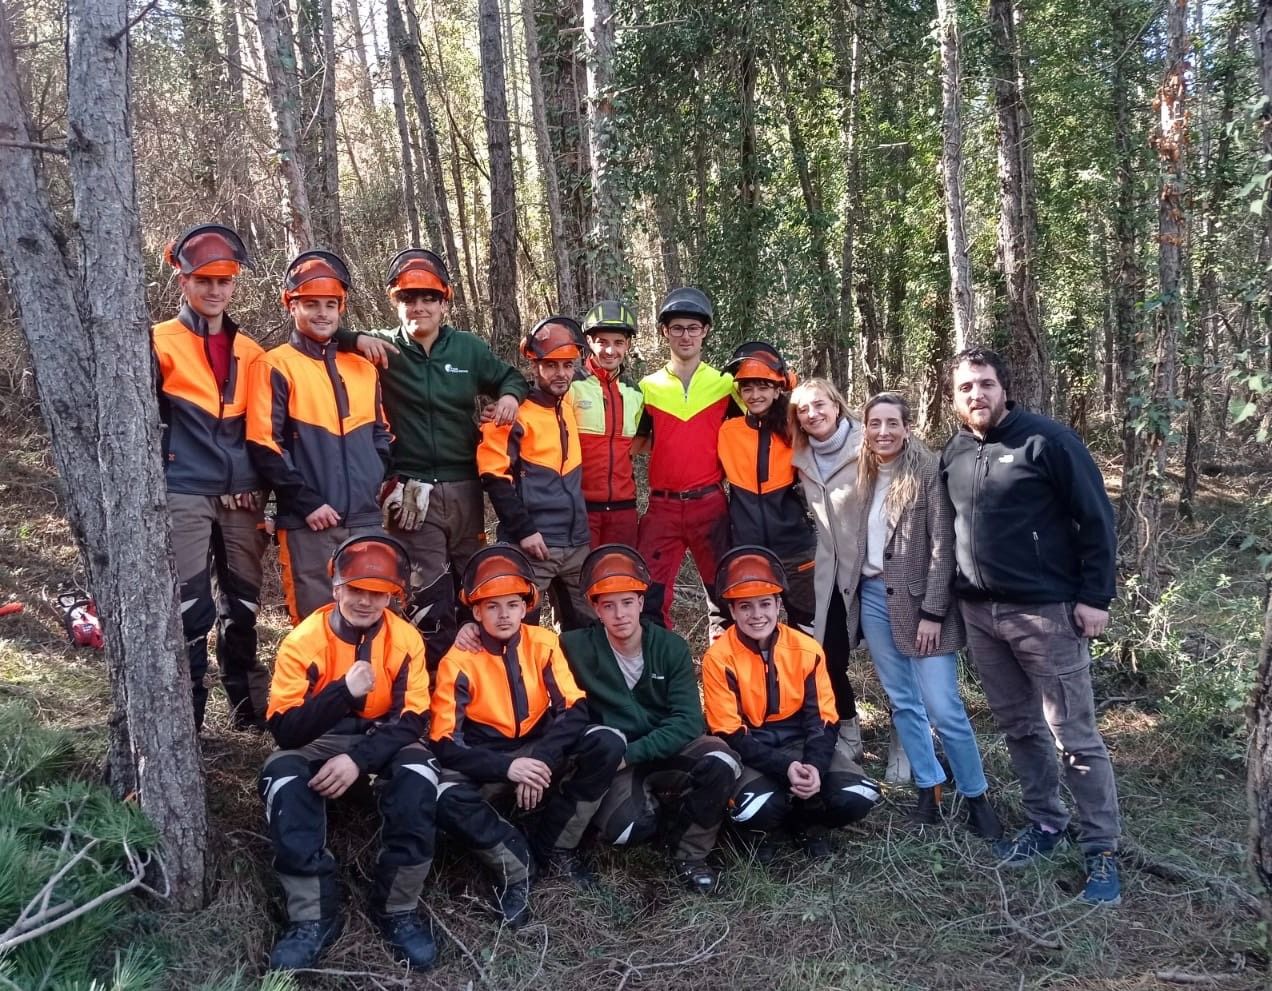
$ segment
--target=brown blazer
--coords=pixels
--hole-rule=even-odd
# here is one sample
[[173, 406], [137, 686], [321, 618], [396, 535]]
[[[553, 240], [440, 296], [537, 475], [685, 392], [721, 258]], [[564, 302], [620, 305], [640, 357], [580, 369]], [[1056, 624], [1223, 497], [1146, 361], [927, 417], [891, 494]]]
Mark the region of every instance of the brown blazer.
[[[917, 498], [903, 513], [891, 531], [885, 548], [882, 577], [888, 589], [888, 607], [894, 641], [901, 651], [912, 656], [922, 611], [929, 618], [941, 618], [941, 632], [936, 649], [929, 656], [951, 652], [963, 647], [966, 641], [964, 624], [952, 594], [952, 581], [954, 570], [954, 511], [939, 470], [939, 457], [934, 452], [922, 465], [920, 471], [921, 486]], [[865, 497], [859, 508], [859, 538], [855, 567], [858, 575], [867, 558], [866, 528], [871, 498]], [[861, 641], [859, 593], [848, 604], [847, 626], [855, 646]]]

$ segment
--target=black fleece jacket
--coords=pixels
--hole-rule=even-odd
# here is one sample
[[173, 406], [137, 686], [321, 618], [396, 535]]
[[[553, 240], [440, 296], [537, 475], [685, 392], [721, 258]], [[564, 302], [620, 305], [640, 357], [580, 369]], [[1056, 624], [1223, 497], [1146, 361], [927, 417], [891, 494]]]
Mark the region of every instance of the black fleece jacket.
[[1105, 610], [1116, 594], [1116, 543], [1114, 517], [1101, 475], [1085, 445], [1072, 429], [1047, 417], [1022, 410], [1008, 402], [1008, 414], [981, 439], [964, 426], [950, 439], [941, 455], [941, 471], [955, 510], [955, 591], [961, 598], [1033, 604], [1074, 601]]

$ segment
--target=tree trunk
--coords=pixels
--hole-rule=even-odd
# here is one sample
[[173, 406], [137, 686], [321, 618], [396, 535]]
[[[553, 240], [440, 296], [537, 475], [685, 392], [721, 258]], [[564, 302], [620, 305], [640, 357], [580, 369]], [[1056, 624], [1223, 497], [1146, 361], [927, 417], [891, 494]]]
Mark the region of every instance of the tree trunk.
[[[395, 85], [402, 86], [401, 67], [405, 67], [414, 94], [418, 81], [420, 90], [416, 95], [417, 115], [420, 96], [425, 98], [417, 51], [414, 67], [405, 53], [410, 44], [405, 23], [398, 0], [388, 0], [386, 7], [386, 25], [388, 36], [391, 71], [396, 77]], [[442, 232], [439, 220], [439, 207], [435, 186], [428, 175], [428, 168], [419, 143], [405, 116], [405, 97], [403, 97], [403, 117], [400, 127], [405, 128], [405, 141], [409, 143], [416, 168], [415, 175], [424, 192], [423, 222], [428, 238], [427, 248], [442, 249]], [[417, 239], [413, 244], [421, 244]]]
[[946, 242], [950, 275], [950, 294], [955, 352], [964, 349], [975, 328], [975, 301], [966, 225], [966, 204], [963, 181], [963, 142], [961, 120], [961, 79], [957, 0], [937, 0], [940, 46], [942, 95], [942, 144], [940, 173], [946, 220]]
[[343, 252], [343, 233], [340, 202], [338, 134], [336, 95], [337, 62], [335, 45], [332, 0], [321, 0], [321, 37], [323, 61], [318, 119], [321, 130], [321, 186], [324, 208], [327, 245], [338, 253]]
[[[1272, 4], [1267, 0], [1258, 0], [1255, 30], [1255, 44], [1262, 101], [1259, 112], [1263, 161], [1272, 161]], [[1272, 183], [1265, 183], [1262, 209], [1263, 231], [1260, 255], [1264, 273], [1265, 299], [1272, 298], [1272, 265], [1266, 264], [1272, 257]], [[1272, 307], [1264, 306], [1263, 311], [1265, 338], [1268, 344], [1267, 355], [1268, 369], [1272, 373]]]
[[[450, 214], [449, 203], [438, 139], [425, 84], [420, 44], [421, 34], [413, 0], [404, 0], [405, 16], [405, 46], [403, 50], [404, 62], [417, 110], [437, 215], [437, 220], [449, 270], [452, 274], [452, 287], [457, 318], [463, 326], [468, 324], [470, 316], [460, 271], [460, 261]], [[397, 7], [397, 0], [389, 0], [390, 15]]]
[[759, 303], [760, 267], [759, 255], [761, 240], [758, 229], [759, 177], [756, 112], [756, 87], [758, 79], [757, 49], [749, 7], [741, 45], [739, 72], [739, 111], [741, 133], [738, 162], [737, 217], [738, 229], [736, 242], [739, 254], [734, 274], [735, 279], [737, 330], [742, 340], [753, 340], [760, 333], [755, 324]]
[[348, 14], [351, 26], [351, 33], [357, 61], [359, 67], [358, 92], [365, 109], [369, 112], [373, 112], [375, 107], [372, 74], [368, 58], [362, 14], [357, 0], [347, 0]]
[[[404, 89], [398, 50], [391, 44], [389, 64], [395, 120], [398, 133], [401, 156], [401, 172], [403, 199], [408, 223], [410, 244], [420, 245], [420, 221], [416, 195], [416, 182], [410, 131], [405, 110]], [[392, 39], [393, 28], [390, 17], [390, 34]]]
[[1158, 555], [1162, 537], [1161, 524], [1166, 485], [1166, 470], [1176, 373], [1176, 353], [1181, 337], [1183, 318], [1181, 291], [1184, 261], [1187, 131], [1186, 109], [1187, 78], [1190, 43], [1187, 24], [1187, 0], [1167, 0], [1167, 51], [1162, 81], [1154, 102], [1158, 123], [1151, 142], [1158, 155], [1160, 175], [1158, 206], [1158, 273], [1160, 306], [1156, 310], [1155, 344], [1139, 454], [1134, 559], [1147, 593], [1152, 599], [1162, 586]]
[[857, 20], [860, 14], [854, 4], [837, 5], [834, 20], [834, 38], [836, 57], [836, 70], [840, 93], [839, 127], [844, 157], [845, 180], [839, 206], [843, 225], [841, 252], [841, 275], [838, 311], [839, 319], [836, 336], [827, 364], [834, 380], [841, 383], [851, 382], [849, 356], [853, 350], [854, 321], [853, 290], [855, 283], [855, 234], [858, 223], [860, 177], [858, 139], [858, 111], [861, 86], [861, 46]]
[[880, 343], [882, 335], [873, 284], [868, 274], [864, 274], [856, 286], [856, 298], [861, 314], [862, 322], [864, 373], [867, 396], [872, 396], [882, 391], [884, 379], [880, 351]]
[[[171, 554], [145, 298], [129, 104], [126, 0], [71, 0], [68, 12], [67, 122], [74, 232], [59, 230], [30, 149], [0, 146], [0, 256], [8, 286], [18, 305], [67, 506], [68, 521], [102, 616], [113, 706], [109, 753], [113, 787], [119, 797], [134, 795], [162, 838], [164, 864], [174, 906], [191, 911], [204, 902], [209, 860], [203, 774], [196, 741], [175, 574]], [[16, 61], [6, 19], [0, 16], [0, 131], [21, 142], [30, 138], [18, 88]]]
[[246, 98], [237, 2], [230, 0], [223, 5], [223, 42], [226, 54], [227, 68], [226, 88], [228, 109], [223, 115], [226, 131], [222, 144], [226, 175], [224, 195], [228, 198], [230, 223], [241, 233], [249, 230], [253, 223], [254, 205], [247, 159], [241, 152], [246, 139], [247, 127]]
[[624, 263], [621, 239], [622, 210], [612, 173], [613, 141], [612, 75], [615, 27], [613, 8], [609, 0], [582, 0], [584, 36], [587, 51], [586, 68], [593, 218], [592, 245], [594, 253], [594, 292], [598, 297], [615, 298], [623, 295]]
[[[189, 85], [191, 105], [197, 117], [220, 116], [223, 111], [222, 100], [224, 96], [221, 61], [215, 37], [211, 5], [207, 0], [184, 0], [182, 6], [184, 15], [181, 20], [182, 43], [187, 56], [184, 61], [186, 77]], [[195, 130], [192, 163], [194, 182], [204, 203], [212, 204], [218, 200], [218, 150], [221, 136], [208, 127]]]
[[517, 297], [516, 246], [516, 193], [514, 185], [498, 0], [479, 0], [478, 7], [483, 99], [490, 166], [490, 216], [489, 281], [492, 317], [490, 340], [492, 349], [501, 354], [510, 353], [522, 332]]
[[584, 305], [577, 295], [571, 259], [564, 235], [559, 176], [548, 125], [539, 50], [535, 0], [522, 0], [522, 12], [537, 157], [543, 180], [550, 227], [551, 246], [555, 265], [558, 312], [572, 313], [582, 312]]
[[296, 56], [288, 8], [286, 0], [256, 0], [257, 22], [263, 49], [268, 84], [267, 88], [278, 140], [279, 166], [287, 193], [286, 212], [291, 252], [296, 253], [312, 249], [315, 243], [309, 199], [305, 182], [306, 165], [301, 151], [297, 117], [299, 97], [296, 73]]
[[654, 208], [657, 225], [660, 254], [664, 278], [662, 293], [685, 284], [681, 261], [676, 210], [671, 198], [674, 194], [660, 186], [653, 192]]
[[[1264, 601], [1264, 628], [1254, 689], [1248, 711], [1250, 738], [1248, 758], [1247, 790], [1250, 819], [1249, 833], [1253, 868], [1261, 883], [1266, 915], [1272, 915], [1272, 583], [1265, 578]], [[1260, 10], [1260, 29], [1267, 25]]]
[[1005, 334], [1013, 381], [1012, 398], [1028, 409], [1046, 411], [1049, 399], [1049, 375], [1047, 349], [1042, 332], [1034, 272], [1035, 259], [1031, 251], [1036, 208], [1031, 181], [1028, 120], [1024, 100], [1016, 23], [1016, 0], [989, 0], [989, 16], [997, 123], [998, 169], [1000, 201], [998, 251], [1006, 295]]

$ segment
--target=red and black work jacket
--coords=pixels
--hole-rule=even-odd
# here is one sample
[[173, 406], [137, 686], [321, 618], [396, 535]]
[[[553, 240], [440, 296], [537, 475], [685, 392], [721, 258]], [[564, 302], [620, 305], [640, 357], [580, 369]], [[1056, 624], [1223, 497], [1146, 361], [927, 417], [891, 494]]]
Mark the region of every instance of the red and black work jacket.
[[228, 370], [224, 380], [218, 381], [213, 369], [206, 318], [184, 304], [176, 318], [152, 326], [152, 342], [162, 429], [162, 451], [167, 489], [175, 493], [209, 496], [247, 492], [261, 487], [245, 442], [250, 367], [264, 353], [260, 345], [245, 334], [227, 315], [223, 317], [221, 333], [229, 340]]
[[594, 358], [589, 357], [581, 374], [570, 386], [580, 438], [583, 469], [583, 493], [589, 511], [599, 511], [636, 508], [636, 487], [631, 451], [644, 408], [644, 398], [639, 389], [621, 377], [621, 370], [609, 372], [599, 367]]
[[704, 709], [708, 731], [724, 739], [742, 758], [744, 764], [785, 781], [792, 745], [801, 744], [804, 762], [814, 765], [824, 776], [833, 756], [838, 717], [822, 648], [812, 637], [779, 623], [768, 646], [762, 646], [732, 626], [708, 648], [702, 659]]
[[[301, 748], [326, 734], [361, 734], [365, 736], [348, 753], [363, 772], [379, 771], [401, 748], [420, 739], [426, 733], [429, 704], [429, 680], [422, 637], [414, 626], [388, 610], [376, 625], [366, 630], [351, 627], [332, 603], [310, 614], [284, 638], [279, 648], [270, 690], [267, 724], [279, 746], [285, 749]], [[368, 661], [375, 674], [373, 689], [364, 698], [355, 698], [346, 687], [345, 676], [356, 661]]]
[[718, 456], [730, 486], [729, 513], [732, 545], [757, 544], [766, 547], [783, 560], [799, 557], [811, 558], [816, 548], [816, 536], [799, 488], [798, 476], [792, 465], [792, 450], [788, 442], [759, 419], [749, 414], [724, 421], [719, 433]]
[[582, 483], [582, 456], [571, 395], [559, 399], [536, 387], [520, 405], [514, 422], [501, 426], [492, 422], [482, 425], [482, 440], [477, 452], [478, 473], [499, 521], [498, 540], [515, 543], [538, 531], [550, 547], [574, 547], [588, 544], [590, 539]]
[[382, 407], [379, 383], [374, 365], [356, 354], [338, 352], [334, 339], [324, 344], [294, 332], [290, 341], [266, 353], [254, 364], [248, 408], [247, 444], [256, 468], [278, 497], [278, 527], [291, 530], [305, 526], [305, 517], [325, 504], [332, 506], [346, 527], [378, 524], [382, 520], [377, 498], [389, 458], [391, 437]]
[[514, 637], [504, 643], [481, 631], [483, 650], [474, 653], [453, 646], [441, 661], [432, 700], [430, 734], [434, 752], [443, 766], [460, 772], [477, 781], [505, 781], [513, 758], [526, 755], [544, 761], [555, 774], [563, 765], [567, 748], [587, 727], [589, 716], [584, 693], [579, 689], [566, 662], [557, 635], [548, 629], [523, 625]]

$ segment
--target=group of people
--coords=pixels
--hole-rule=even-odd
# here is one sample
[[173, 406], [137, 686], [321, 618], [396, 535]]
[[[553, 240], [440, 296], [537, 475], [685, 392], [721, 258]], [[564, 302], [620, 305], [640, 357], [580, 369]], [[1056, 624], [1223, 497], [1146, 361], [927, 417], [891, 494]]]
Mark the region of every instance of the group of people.
[[[1107, 751], [1096, 726], [1087, 641], [1104, 630], [1115, 588], [1113, 517], [1098, 468], [1071, 429], [1012, 404], [1008, 367], [992, 350], [971, 348], [950, 360], [947, 385], [961, 427], [938, 456], [918, 440], [904, 395], [876, 394], [857, 419], [831, 381], [799, 379], [771, 343], [745, 342], [720, 371], [702, 360], [714, 308], [699, 288], [673, 289], [656, 311], [669, 360], [635, 385], [623, 375], [637, 320], [620, 300], [599, 301], [580, 322], [558, 314], [541, 319], [521, 341], [529, 377], [497, 358], [480, 338], [447, 324], [451, 279], [437, 254], [411, 247], [390, 261], [385, 286], [400, 321], [395, 329], [356, 334], [339, 327], [352, 277], [336, 254], [309, 250], [287, 266], [281, 300], [294, 326], [289, 341], [265, 353], [226, 313], [249, 252], [234, 230], [209, 223], [183, 232], [167, 250], [184, 298], [179, 315], [153, 328], [167, 485], [196, 723], [203, 724], [210, 630], [235, 727], [269, 730], [278, 744], [259, 781], [289, 921], [270, 958], [276, 968], [309, 968], [342, 931], [337, 865], [326, 845], [326, 802], [373, 783], [383, 824], [370, 907], [394, 954], [419, 969], [436, 961], [434, 934], [416, 913], [439, 830], [470, 851], [490, 875], [493, 911], [510, 927], [528, 920], [532, 879], [557, 872], [584, 889], [599, 883], [583, 851], [587, 835], [618, 846], [659, 839], [671, 855], [673, 875], [693, 893], [712, 893], [720, 879], [710, 855], [723, 826], [762, 864], [786, 835], [813, 858], [830, 853], [826, 831], [866, 817], [883, 791], [865, 772], [848, 653], [864, 640], [887, 695], [918, 794], [910, 818], [923, 825], [941, 818], [946, 775], [932, 736], [939, 737], [973, 832], [991, 841], [1000, 866], [1018, 866], [1049, 854], [1073, 831], [1086, 857], [1085, 901], [1119, 902], [1117, 794]], [[957, 682], [957, 651], [967, 645], [1019, 777], [1028, 827], [1004, 838]], [[282, 642], [271, 674], [255, 655], [263, 553], [274, 530], [292, 629]], [[705, 589], [711, 642], [698, 664], [671, 620], [675, 580], [691, 552]], [[634, 456], [648, 454], [649, 507], [638, 516]], [[485, 544], [483, 496], [499, 519], [495, 543]], [[1060, 793], [1061, 770], [1079, 813], [1075, 832]], [[543, 600], [550, 600], [561, 634], [538, 625]]]

